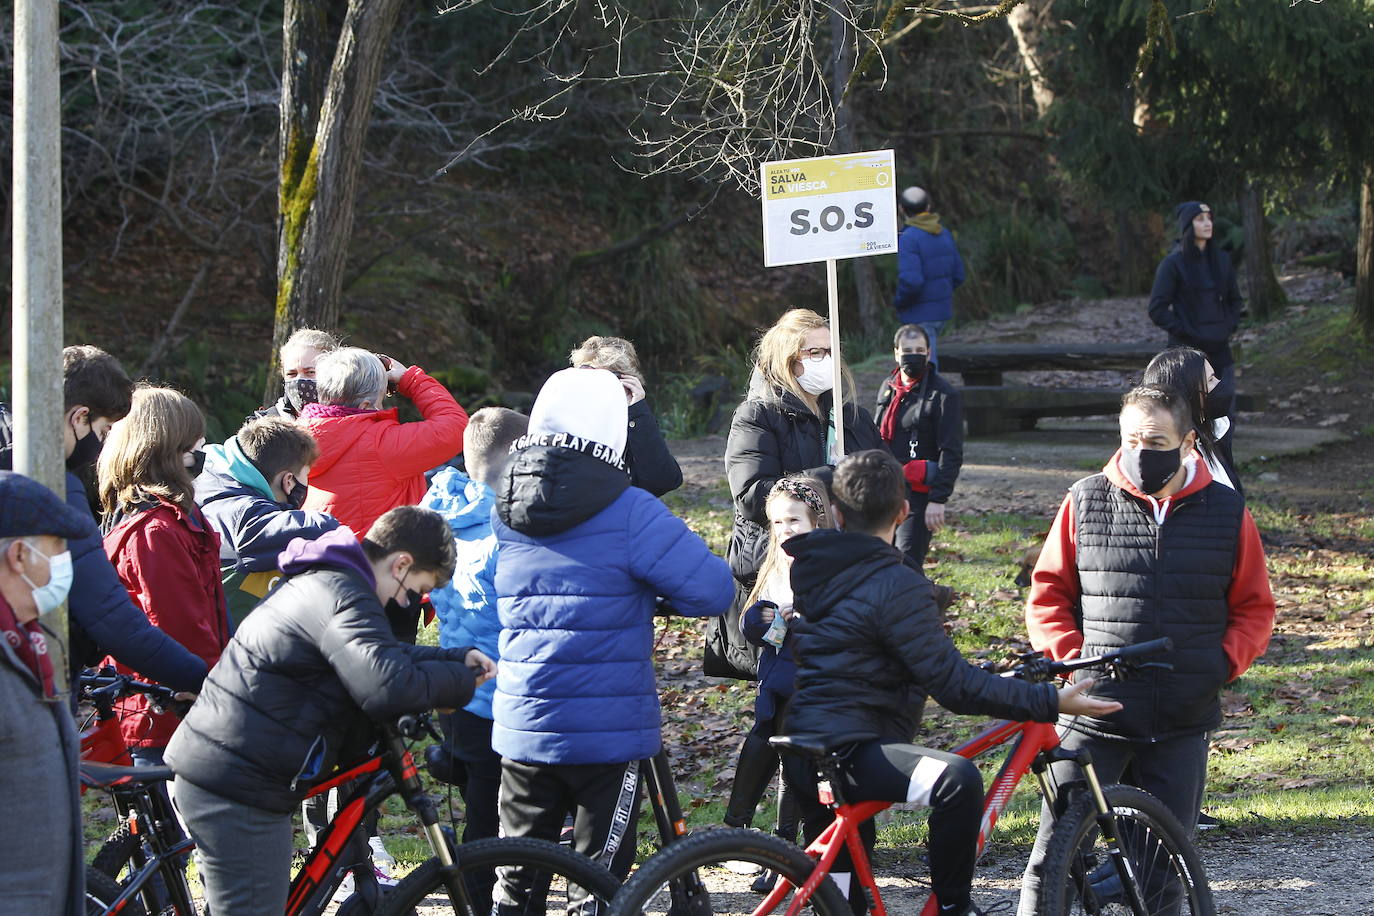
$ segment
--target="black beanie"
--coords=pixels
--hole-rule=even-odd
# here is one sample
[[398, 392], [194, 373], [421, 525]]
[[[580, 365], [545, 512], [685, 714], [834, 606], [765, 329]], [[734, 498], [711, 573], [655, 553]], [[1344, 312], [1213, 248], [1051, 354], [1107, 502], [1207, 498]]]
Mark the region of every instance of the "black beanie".
[[1188, 201], [1178, 205], [1175, 211], [1179, 235], [1184, 236], [1188, 234], [1191, 227], [1192, 220], [1199, 214], [1205, 211], [1210, 212], [1210, 207], [1204, 203], [1197, 201]]

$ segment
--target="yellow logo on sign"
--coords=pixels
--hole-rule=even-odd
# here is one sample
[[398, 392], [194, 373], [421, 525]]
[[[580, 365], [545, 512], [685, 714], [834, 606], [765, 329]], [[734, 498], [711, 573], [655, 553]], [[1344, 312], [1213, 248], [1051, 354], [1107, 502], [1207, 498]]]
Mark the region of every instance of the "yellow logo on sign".
[[889, 188], [893, 185], [891, 170], [885, 162], [876, 162], [873, 154], [858, 154], [850, 156], [836, 156], [771, 163], [765, 168], [764, 197], [769, 200]]

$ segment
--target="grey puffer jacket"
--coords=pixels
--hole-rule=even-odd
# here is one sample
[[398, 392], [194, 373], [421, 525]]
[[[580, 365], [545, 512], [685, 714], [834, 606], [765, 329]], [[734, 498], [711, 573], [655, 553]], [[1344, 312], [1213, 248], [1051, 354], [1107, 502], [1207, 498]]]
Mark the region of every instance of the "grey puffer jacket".
[[825, 528], [791, 538], [783, 548], [794, 557], [791, 573], [795, 607], [803, 619], [796, 622], [797, 685], [785, 727], [789, 734], [849, 735], [893, 741], [912, 741], [927, 694], [954, 713], [1053, 723], [1059, 708], [1055, 687], [1003, 678], [968, 664], [945, 633], [927, 578], [905, 562], [901, 551], [873, 536]]
[[296, 540], [280, 557], [285, 578], [246, 619], [207, 678], [198, 700], [173, 736], [164, 756], [179, 777], [225, 798], [268, 811], [290, 813], [313, 785], [330, 777], [337, 765], [353, 763], [376, 735], [371, 723], [437, 707], [462, 707], [472, 698], [475, 678], [463, 662], [469, 647], [452, 649], [407, 645], [396, 638], [376, 594], [370, 566], [352, 532], [342, 527], [311, 542]]

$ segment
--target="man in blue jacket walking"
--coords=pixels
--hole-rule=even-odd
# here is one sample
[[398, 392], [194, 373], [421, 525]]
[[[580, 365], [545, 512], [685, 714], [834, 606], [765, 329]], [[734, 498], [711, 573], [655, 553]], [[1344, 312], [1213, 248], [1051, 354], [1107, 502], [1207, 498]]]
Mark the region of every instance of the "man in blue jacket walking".
[[929, 344], [929, 362], [937, 367], [937, 337], [952, 316], [952, 292], [965, 281], [964, 266], [951, 232], [941, 225], [939, 215], [931, 212], [931, 196], [924, 190], [912, 185], [901, 192], [897, 201], [905, 224], [898, 237], [898, 277], [894, 305], [900, 324], [919, 324], [926, 332]]
[[[529, 434], [517, 441], [510, 461], [497, 483], [494, 528], [499, 544], [496, 587], [502, 632], [491, 745], [502, 755], [501, 818], [503, 834], [557, 840], [566, 813], [574, 811], [574, 847], [624, 878], [634, 857], [639, 761], [655, 756], [661, 746], [661, 714], [652, 659], [655, 596], [668, 598], [679, 614], [710, 617], [724, 613], [734, 597], [733, 578], [726, 563], [648, 491], [632, 486], [623, 458], [627, 432], [627, 401], [620, 380], [606, 369], [574, 368], [556, 372], [543, 387], [531, 411]], [[532, 876], [516, 872], [501, 875], [495, 912], [524, 913]]]

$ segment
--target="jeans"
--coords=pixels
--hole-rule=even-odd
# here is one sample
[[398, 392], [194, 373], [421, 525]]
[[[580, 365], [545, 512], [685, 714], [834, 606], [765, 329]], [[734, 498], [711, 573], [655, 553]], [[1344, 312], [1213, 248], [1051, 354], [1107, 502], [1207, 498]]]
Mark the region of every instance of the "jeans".
[[938, 369], [937, 348], [937, 339], [947, 322], [943, 321], [918, 322], [918, 324], [926, 333], [928, 341], [929, 353], [928, 361], [930, 365]]
[[212, 912], [242, 916], [279, 916], [285, 910], [289, 891], [293, 831], [292, 816], [259, 809], [216, 795], [177, 777], [175, 787], [179, 810], [197, 846], [199, 876]]

